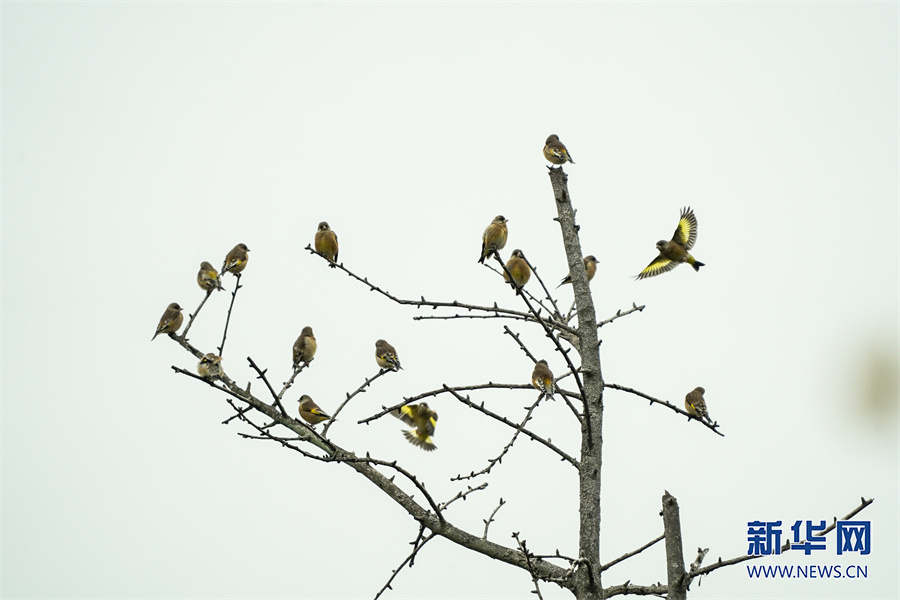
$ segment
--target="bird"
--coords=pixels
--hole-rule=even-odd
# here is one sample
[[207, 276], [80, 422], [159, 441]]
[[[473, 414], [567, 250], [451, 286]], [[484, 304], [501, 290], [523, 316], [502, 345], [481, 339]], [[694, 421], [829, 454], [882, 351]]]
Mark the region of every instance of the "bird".
[[301, 418], [312, 425], [322, 422], [331, 418], [328, 414], [321, 410], [321, 408], [314, 402], [310, 396], [306, 395], [302, 395], [299, 399], [299, 413]]
[[378, 339], [375, 344], [375, 354], [377, 365], [383, 369], [396, 371], [402, 368], [396, 351], [394, 347], [383, 339]]
[[227, 271], [236, 275], [240, 274], [246, 266], [248, 259], [249, 248], [244, 243], [239, 243], [228, 253], [223, 263], [220, 275], [224, 275]]
[[489, 226], [483, 231], [483, 237], [481, 254], [478, 262], [482, 265], [487, 257], [494, 252], [503, 249], [506, 244], [508, 235], [507, 219], [501, 215], [497, 215], [493, 220]]
[[[503, 275], [506, 282], [517, 287], [523, 287], [529, 281], [531, 274], [531, 269], [526, 261], [523, 252], [519, 249], [515, 249], [512, 254], [506, 265], [506, 270]], [[511, 275], [512, 281], [510, 279]]]
[[200, 263], [200, 268], [197, 275], [197, 282], [200, 288], [208, 292], [215, 290], [222, 290], [223, 288], [218, 273], [210, 262], [204, 261]]
[[712, 423], [704, 398], [705, 389], [702, 387], [697, 387], [685, 396], [685, 408], [688, 413], [699, 420]]
[[532, 375], [532, 385], [545, 396], [552, 397], [556, 390], [553, 373], [549, 369], [548, 364], [546, 360], [539, 360], [535, 365]]
[[697, 272], [704, 263], [698, 261], [688, 252], [696, 242], [698, 229], [697, 220], [691, 208], [686, 206], [681, 213], [679, 222], [671, 241], [661, 240], [655, 244], [660, 254], [635, 277], [639, 279], [649, 278], [671, 270], [681, 263], [689, 263]]
[[177, 332], [183, 322], [182, 306], [174, 302], [169, 304], [160, 319], [154, 335], [152, 341], [161, 333], [170, 334]]
[[561, 165], [568, 161], [575, 165], [565, 145], [561, 142], [556, 134], [552, 134], [547, 139], [543, 151], [545, 158], [550, 162], [557, 165]]
[[[588, 255], [583, 258], [583, 263], [586, 271], [588, 283], [592, 280], [596, 273], [598, 259], [593, 255]], [[565, 277], [557, 287], [558, 288], [565, 284], [571, 284], [572, 282], [571, 273]]]
[[212, 379], [216, 379], [221, 377], [223, 373], [223, 370], [221, 365], [222, 357], [211, 353], [206, 353], [200, 360], [197, 366], [198, 374], [205, 378]]
[[329, 265], [334, 268], [338, 256], [339, 248], [337, 236], [327, 223], [324, 221], [319, 223], [317, 232], [315, 233], [314, 243], [316, 251], [324, 256], [333, 264]]
[[317, 349], [317, 342], [312, 329], [309, 325], [302, 329], [301, 333], [293, 345], [293, 366], [295, 370], [299, 367], [301, 362], [307, 364], [312, 360]]
[[437, 448], [432, 439], [438, 417], [437, 413], [431, 410], [425, 402], [415, 405], [405, 405], [391, 411], [393, 415], [409, 425], [413, 425], [416, 429], [408, 430], [402, 430], [403, 435], [409, 442], [425, 451], [432, 451]]

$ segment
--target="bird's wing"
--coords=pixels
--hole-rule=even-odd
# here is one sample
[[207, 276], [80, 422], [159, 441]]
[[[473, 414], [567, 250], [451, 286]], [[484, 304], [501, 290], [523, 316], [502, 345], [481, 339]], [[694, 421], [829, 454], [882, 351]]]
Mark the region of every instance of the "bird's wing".
[[673, 236], [672, 240], [688, 250], [692, 248], [696, 241], [698, 228], [697, 221], [692, 209], [686, 206], [682, 211], [678, 225]]
[[642, 279], [652, 277], [671, 270], [675, 268], [678, 263], [672, 261], [660, 255], [659, 255], [646, 267], [637, 275], [637, 279]]

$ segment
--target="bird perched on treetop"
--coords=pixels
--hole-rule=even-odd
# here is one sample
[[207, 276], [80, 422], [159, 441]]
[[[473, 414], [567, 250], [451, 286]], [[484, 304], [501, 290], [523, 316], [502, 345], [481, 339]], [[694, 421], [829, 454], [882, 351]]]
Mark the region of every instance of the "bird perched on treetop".
[[314, 402], [310, 396], [306, 395], [302, 395], [299, 400], [299, 413], [302, 419], [311, 424], [314, 425], [332, 418], [327, 414]]
[[434, 433], [438, 417], [437, 413], [429, 409], [428, 404], [423, 402], [416, 405], [406, 405], [392, 411], [393, 415], [409, 425], [414, 425], [415, 429], [402, 431], [405, 438], [412, 444], [426, 451], [432, 451], [437, 448], [431, 437]]
[[213, 290], [223, 290], [218, 272], [215, 269], [209, 262], [203, 261], [200, 266], [197, 276], [197, 282], [201, 289], [211, 292]]
[[[506, 270], [503, 274], [506, 282], [521, 288], [529, 281], [531, 274], [531, 270], [521, 250], [517, 249], [512, 252], [512, 254], [506, 265]], [[510, 274], [512, 277], [512, 282], [510, 279]]]
[[478, 262], [483, 264], [485, 259], [491, 254], [504, 248], [506, 244], [508, 235], [507, 219], [501, 215], [497, 215], [493, 220], [489, 226], [484, 230], [481, 254]]
[[561, 165], [568, 161], [575, 165], [565, 145], [561, 142], [556, 134], [552, 134], [547, 139], [543, 151], [545, 158], [550, 162], [557, 165]]
[[692, 210], [688, 206], [682, 210], [679, 222], [671, 241], [660, 240], [655, 244], [660, 254], [635, 277], [641, 279], [651, 277], [671, 270], [681, 263], [689, 263], [697, 272], [704, 263], [698, 261], [688, 252], [696, 242], [698, 229], [697, 220]]
[[378, 339], [375, 344], [375, 355], [378, 366], [384, 369], [396, 371], [402, 368], [396, 351], [394, 347], [383, 339]]
[[702, 387], [697, 387], [685, 396], [685, 408], [688, 413], [702, 421], [705, 421], [711, 424], [712, 422], [708, 412], [704, 397], [705, 389]]
[[169, 334], [177, 332], [183, 322], [182, 309], [179, 304], [174, 302], [169, 304], [160, 319], [154, 335], [152, 341], [161, 333]]
[[245, 244], [239, 243], [228, 253], [224, 261], [220, 276], [227, 272], [237, 275], [243, 271], [247, 264], [249, 249]]
[[532, 385], [545, 396], [552, 397], [556, 390], [553, 375], [549, 368], [546, 360], [539, 360], [535, 365], [532, 375]]
[[211, 353], [206, 353], [200, 360], [197, 366], [198, 374], [205, 378], [214, 379], [221, 377], [223, 373], [222, 367], [221, 365], [222, 357]]
[[306, 326], [302, 330], [300, 335], [295, 342], [293, 346], [293, 368], [298, 368], [301, 362], [308, 364], [313, 358], [317, 349], [317, 344], [316, 339], [310, 326]]
[[339, 250], [338, 239], [336, 234], [330, 227], [327, 222], [324, 221], [319, 223], [314, 239], [315, 250], [327, 258], [333, 264], [329, 265], [333, 268], [337, 259]]
[[[589, 282], [592, 280], [596, 273], [598, 259], [593, 255], [588, 255], [583, 258], [583, 263], [586, 270], [587, 278]], [[562, 279], [561, 283], [557, 286], [558, 288], [565, 284], [572, 284], [571, 273], [564, 278]]]

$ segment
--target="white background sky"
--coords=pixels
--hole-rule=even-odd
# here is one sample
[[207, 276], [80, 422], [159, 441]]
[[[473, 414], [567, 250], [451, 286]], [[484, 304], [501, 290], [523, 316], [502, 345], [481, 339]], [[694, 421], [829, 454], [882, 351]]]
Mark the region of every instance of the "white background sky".
[[[661, 534], [660, 499], [665, 489], [679, 498], [686, 555], [710, 546], [708, 561], [745, 554], [747, 520], [832, 520], [871, 496], [872, 554], [837, 557], [832, 533], [826, 551], [782, 557], [769, 565], [867, 565], [867, 580], [752, 581], [743, 566], [719, 571], [692, 587], [691, 598], [896, 598], [898, 553], [898, 3], [309, 4], [291, 3], [2, 3], [2, 578], [3, 598], [232, 597], [371, 598], [408, 552], [418, 526], [349, 468], [310, 462], [271, 443], [239, 439], [222, 397], [169, 367], [195, 368], [195, 360], [165, 336], [149, 342], [162, 310], [175, 300], [192, 312], [203, 296], [193, 278], [202, 259], [218, 265], [234, 243], [252, 249], [225, 351], [224, 369], [240, 383], [253, 378], [244, 357], [251, 356], [280, 384], [289, 374], [291, 345], [304, 325], [314, 326], [320, 351], [287, 397], [308, 393], [327, 411], [376, 371], [373, 341], [383, 336], [396, 346], [405, 367], [353, 401], [330, 433], [339, 445], [407, 465], [443, 501], [460, 489], [449, 477], [481, 468], [508, 442], [510, 432], [448, 398], [438, 398], [437, 453], [423, 453], [404, 441], [394, 418], [356, 425], [382, 406], [446, 383], [527, 382], [532, 365], [495, 321], [412, 321], [416, 311], [390, 304], [303, 250], [323, 219], [340, 235], [342, 262], [398, 295], [522, 307], [498, 276], [476, 264], [482, 230], [497, 213], [511, 219], [508, 252], [520, 247], [550, 284], [568, 272], [541, 148], [548, 133], [558, 133], [578, 163], [566, 166], [585, 251], [601, 259], [592, 288], [601, 319], [635, 302], [648, 308], [600, 330], [604, 378], [674, 402], [700, 384], [725, 438], [634, 397], [610, 390], [605, 398], [601, 557], [608, 561]], [[507, 502], [491, 527], [490, 539], [511, 546], [514, 530], [538, 553], [577, 553], [576, 474], [535, 443], [520, 442], [488, 479], [489, 488], [450, 508], [449, 520], [476, 533], [502, 496]], [[396, 581], [389, 598], [530, 598], [528, 574], [436, 539]], [[694, 255], [708, 265], [699, 274], [686, 267], [645, 282], [631, 279], [655, 256], [654, 242], [669, 237], [685, 204], [695, 208], [700, 228]], [[665, 581], [661, 545], [604, 574], [604, 585]], [[574, 454], [579, 448], [575, 421], [560, 402], [542, 406], [531, 426]], [[219, 344], [229, 295], [220, 292], [209, 300], [189, 336], [205, 352]], [[520, 419], [532, 391], [472, 394], [498, 412]], [[559, 373], [563, 362], [539, 331], [510, 324]], [[545, 598], [569, 598], [566, 591], [545, 584]]]

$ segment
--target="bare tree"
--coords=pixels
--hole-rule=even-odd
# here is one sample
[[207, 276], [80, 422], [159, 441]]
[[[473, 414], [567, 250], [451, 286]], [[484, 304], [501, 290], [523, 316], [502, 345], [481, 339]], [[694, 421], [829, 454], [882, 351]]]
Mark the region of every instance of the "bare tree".
[[[601, 321], [596, 316], [565, 172], [560, 168], [550, 168], [549, 175], [575, 298], [573, 307], [563, 312], [533, 265], [529, 264], [542, 290], [541, 298], [512, 283], [524, 309], [478, 305], [459, 302], [399, 298], [307, 245], [308, 252], [323, 259], [322, 265], [338, 269], [362, 285], [399, 305], [443, 311], [433, 315], [417, 315], [414, 319], [505, 319], [541, 329], [559, 353], [569, 369], [555, 381], [571, 379], [572, 389], [557, 389], [579, 427], [581, 435], [580, 455], [572, 457], [531, 425], [536, 410], [549, 394], [541, 394], [518, 422], [474, 402], [466, 393], [482, 389], [531, 390], [531, 385], [519, 383], [482, 383], [440, 386], [411, 397], [359, 421], [367, 424], [417, 401], [444, 395], [511, 429], [511, 437], [498, 456], [489, 459], [486, 468], [452, 478], [461, 485], [456, 495], [439, 502], [428, 490], [423, 479], [396, 462], [358, 455], [335, 444], [328, 436], [328, 429], [347, 404], [390, 371], [382, 368], [346, 397], [321, 432], [288, 414], [283, 404], [284, 395], [309, 363], [296, 364], [289, 380], [277, 392], [266, 373], [250, 356], [247, 361], [265, 387], [261, 396], [251, 390], [250, 382], [243, 388], [224, 373], [202, 376], [174, 366], [173, 370], [219, 390], [235, 413], [223, 423], [238, 422], [246, 426], [240, 437], [272, 441], [308, 459], [345, 465], [361, 474], [408, 513], [419, 525], [412, 551], [373, 596], [380, 597], [430, 540], [440, 536], [468, 549], [523, 569], [533, 581], [535, 594], [542, 599], [541, 583], [551, 583], [568, 590], [579, 600], [592, 600], [628, 594], [666, 596], [673, 599], [685, 598], [692, 581], [715, 570], [759, 557], [746, 555], [700, 567], [709, 549], [699, 549], [694, 562], [685, 568], [677, 500], [666, 491], [662, 498], [662, 535], [604, 565], [599, 559], [604, 390], [616, 390], [669, 410], [722, 437], [719, 424], [700, 419], [672, 403], [623, 385], [604, 381], [600, 366], [598, 328], [645, 309], [635, 304]], [[512, 534], [516, 546], [505, 546], [488, 539], [489, 527], [505, 502], [502, 498], [492, 513], [485, 518], [482, 532], [467, 531], [449, 523], [444, 514], [452, 504], [488, 487], [486, 482], [476, 485], [467, 482], [487, 476], [520, 438], [533, 440], [558, 457], [565, 468], [575, 468], [579, 483], [579, 544], [577, 556], [534, 553], [517, 533]], [[622, 583], [603, 588], [602, 572], [664, 540], [666, 553], [666, 583], [642, 584]], [[212, 290], [190, 317], [182, 335], [168, 335], [199, 360], [205, 353], [190, 343], [186, 335]], [[238, 273], [218, 354], [223, 354], [232, 310], [241, 285]], [[516, 333], [506, 325], [504, 330], [533, 362], [538, 360]], [[497, 252], [492, 253], [497, 273], [514, 279]], [[412, 485], [423, 500], [416, 500], [395, 481], [398, 476]], [[873, 501], [864, 499], [845, 519], [849, 519]]]

